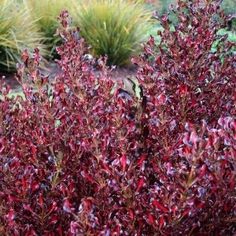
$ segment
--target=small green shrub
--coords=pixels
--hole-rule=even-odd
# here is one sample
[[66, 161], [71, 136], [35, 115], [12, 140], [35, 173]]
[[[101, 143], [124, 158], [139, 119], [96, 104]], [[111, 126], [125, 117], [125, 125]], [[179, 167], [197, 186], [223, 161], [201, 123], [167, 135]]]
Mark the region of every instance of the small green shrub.
[[92, 51], [94, 55], [108, 55], [108, 63], [114, 65], [122, 65], [127, 63], [131, 55], [138, 52], [139, 45], [145, 39], [145, 34], [148, 30], [151, 16], [151, 12], [145, 8], [145, 6], [138, 1], [110, 0], [92, 0], [88, 1], [84, 1], [77, 5], [76, 8], [77, 22], [80, 28], [82, 36], [85, 38], [88, 44], [92, 46]]
[[57, 19], [61, 11], [65, 9], [70, 10], [72, 5], [72, 1], [58, 0], [26, 0], [27, 5], [29, 10], [30, 10], [32, 17], [35, 19], [38, 26], [46, 38], [45, 43], [50, 52], [50, 57], [55, 55], [55, 48], [59, 45], [60, 39], [57, 35], [56, 37], [56, 31], [59, 25]]
[[42, 34], [38, 30], [36, 25], [34, 21], [32, 21], [31, 17], [24, 3], [19, 4], [14, 0], [0, 0], [0, 62], [0, 70], [3, 71], [9, 70], [14, 70], [16, 62], [18, 61], [21, 53], [25, 48], [32, 50], [36, 47], [40, 47], [42, 54], [45, 54], [45, 50], [43, 49], [43, 45], [40, 43], [43, 39]]

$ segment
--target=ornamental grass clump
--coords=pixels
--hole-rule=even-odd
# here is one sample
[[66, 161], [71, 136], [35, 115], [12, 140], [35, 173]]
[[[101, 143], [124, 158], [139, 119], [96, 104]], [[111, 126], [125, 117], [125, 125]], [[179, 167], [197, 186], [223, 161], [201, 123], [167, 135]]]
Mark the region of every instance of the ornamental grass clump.
[[[62, 13], [60, 19], [62, 26], [59, 31], [65, 43], [58, 49], [61, 71], [52, 82], [37, 69], [40, 59], [37, 48], [32, 58], [26, 50], [22, 56], [23, 61], [18, 70], [18, 79], [22, 84], [25, 97], [9, 98], [9, 89], [1, 85], [0, 117], [0, 235], [7, 235], [212, 235], [235, 235], [235, 182], [236, 132], [235, 55], [231, 54], [233, 44], [228, 42], [224, 36], [217, 36], [216, 31], [223, 25], [224, 19], [215, 1], [193, 1], [189, 2], [179, 0], [176, 12], [179, 22], [174, 31], [170, 31], [168, 20], [164, 15], [160, 20], [165, 30], [161, 34], [161, 44], [156, 46], [152, 37], [144, 48], [144, 54], [134, 61], [139, 67], [138, 76], [140, 96], [134, 96], [124, 91], [121, 83], [115, 83], [110, 77], [112, 71], [108, 70], [105, 58], [100, 58], [97, 63], [100, 69], [95, 75], [93, 71], [94, 62], [85, 56], [88, 50], [83, 39], [79, 38], [77, 31], [69, 28], [67, 11]], [[217, 51], [212, 53], [211, 46], [216, 37], [220, 37]]]
[[59, 26], [59, 24], [57, 18], [61, 11], [66, 9], [68, 10], [72, 10], [73, 8], [73, 1], [57, 0], [37, 0], [39, 1], [31, 0], [25, 0], [25, 2], [31, 14], [33, 19], [35, 20], [37, 25], [43, 34], [45, 38], [44, 42], [49, 51], [48, 55], [46, 56], [50, 57], [54, 57], [57, 55], [55, 50], [57, 46], [61, 43], [60, 38], [56, 33], [56, 31]]
[[45, 54], [44, 46], [42, 45], [43, 35], [39, 31], [35, 23], [32, 19], [28, 10], [24, 3], [17, 3], [13, 0], [0, 0], [0, 71], [15, 70], [15, 64], [19, 61], [21, 53], [26, 47], [33, 52], [34, 47], [38, 47], [41, 49], [41, 53]]
[[141, 49], [140, 44], [144, 41], [146, 33], [151, 25], [150, 20], [151, 16], [151, 12], [145, 8], [144, 4], [139, 1], [111, 0], [112, 1], [104, 0], [91, 0], [87, 1], [82, 1], [76, 5], [74, 13], [76, 23], [80, 28], [81, 34], [86, 40], [95, 56], [108, 56], [108, 65], [124, 65], [128, 63], [131, 56], [138, 53], [136, 52]]

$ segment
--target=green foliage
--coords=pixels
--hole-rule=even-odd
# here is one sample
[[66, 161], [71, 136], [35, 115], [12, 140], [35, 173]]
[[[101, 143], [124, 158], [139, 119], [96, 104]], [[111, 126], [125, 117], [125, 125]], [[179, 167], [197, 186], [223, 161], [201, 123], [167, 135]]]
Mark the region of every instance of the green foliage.
[[160, 13], [163, 14], [167, 12], [170, 4], [173, 4], [177, 1], [173, 0], [160, 0], [161, 10], [160, 8]]
[[113, 0], [88, 0], [76, 5], [76, 11], [75, 9], [77, 22], [80, 28], [82, 36], [85, 38], [88, 44], [92, 46], [92, 51], [94, 55], [108, 55], [108, 63], [114, 65], [122, 65], [127, 63], [131, 55], [137, 53], [141, 42], [145, 39], [145, 35], [149, 28], [150, 24], [151, 12], [144, 7], [144, 5], [137, 1]]
[[236, 1], [234, 0], [223, 0], [222, 3], [222, 7], [224, 10], [226, 14], [235, 14], [236, 12]]
[[158, 8], [157, 10], [160, 15], [162, 15], [168, 13], [169, 15], [169, 20], [174, 24], [178, 23], [177, 22], [177, 19], [175, 14], [171, 11], [169, 9], [171, 5], [176, 6], [177, 0], [159, 0], [160, 3]]
[[54, 56], [55, 54], [55, 49], [58, 44], [59, 44], [60, 40], [56, 33], [58, 26], [58, 21], [57, 19], [61, 11], [66, 9], [69, 10], [71, 9], [72, 3], [71, 1], [61, 0], [25, 0], [26, 3], [30, 11], [32, 16], [35, 20], [38, 26], [44, 35], [45, 39], [46, 37], [45, 43], [50, 51], [50, 56]]
[[[235, 0], [223, 0], [222, 4], [222, 8], [223, 8], [226, 14], [231, 15], [236, 15], [236, 2]], [[229, 28], [234, 31], [236, 31], [236, 16], [235, 17], [230, 24], [232, 25]]]
[[43, 39], [42, 35], [38, 30], [36, 25], [34, 21], [32, 21], [31, 17], [24, 3], [18, 4], [17, 1], [11, 0], [0, 0], [0, 62], [0, 70], [3, 71], [9, 70], [8, 71], [15, 69], [15, 65], [19, 60], [21, 52], [27, 47], [31, 52], [37, 46], [41, 51], [43, 55], [45, 52], [41, 43], [42, 39]]

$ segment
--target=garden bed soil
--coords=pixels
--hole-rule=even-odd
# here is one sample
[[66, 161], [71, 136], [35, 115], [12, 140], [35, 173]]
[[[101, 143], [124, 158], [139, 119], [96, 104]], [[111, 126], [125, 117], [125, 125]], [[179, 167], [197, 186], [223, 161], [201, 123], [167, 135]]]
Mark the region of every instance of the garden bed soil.
[[[135, 66], [128, 66], [130, 67], [115, 68], [112, 72], [112, 79], [117, 80], [121, 80], [135, 76], [137, 69]], [[4, 82], [8, 85], [9, 85], [12, 90], [14, 90], [14, 92], [21, 91], [21, 86], [17, 80], [16, 79], [16, 74], [14, 73], [6, 73], [0, 72], [0, 80]], [[55, 64], [51, 64], [48, 74], [49, 73], [50, 73], [52, 79], [59, 71], [59, 69], [57, 65]], [[96, 74], [96, 71], [95, 72]]]

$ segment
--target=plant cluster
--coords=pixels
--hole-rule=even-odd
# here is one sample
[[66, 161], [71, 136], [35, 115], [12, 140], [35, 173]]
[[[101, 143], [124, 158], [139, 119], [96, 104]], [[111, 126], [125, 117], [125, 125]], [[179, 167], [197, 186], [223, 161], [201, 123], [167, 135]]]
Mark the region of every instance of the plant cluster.
[[109, 1], [105, 0], [90, 0], [88, 1], [83, 1], [77, 5], [76, 16], [76, 24], [80, 27], [81, 33], [91, 47], [93, 54], [97, 56], [108, 56], [108, 65], [123, 65], [128, 63], [131, 55], [137, 55], [140, 45], [146, 38], [144, 37], [150, 26], [151, 11], [145, 8], [144, 4], [139, 1], [113, 0]]
[[109, 64], [113, 64], [122, 65], [127, 63], [131, 55], [136, 54], [140, 48], [140, 43], [146, 40], [145, 32], [149, 30], [151, 11], [146, 9], [142, 0], [122, 1], [124, 0], [92, 0], [88, 1], [80, 0], [67, 1], [61, 0], [43, 0], [39, 1], [29, 0], [1, 0], [0, 20], [1, 18], [0, 32], [1, 64], [3, 64], [7, 70], [14, 70], [20, 54], [25, 48], [25, 44], [29, 48], [41, 47], [41, 43], [48, 51], [41, 51], [49, 60], [58, 56], [55, 49], [60, 43], [60, 37], [55, 33], [58, 25], [57, 17], [62, 10], [67, 9], [73, 15], [75, 24], [79, 25], [81, 29], [81, 33], [92, 47], [95, 56], [107, 55]]
[[71, 12], [75, 3], [75, 1], [56, 0], [42, 0], [38, 1], [32, 0], [25, 0], [25, 2], [32, 16], [38, 27], [43, 34], [45, 38], [44, 42], [46, 46], [47, 46], [49, 50], [49, 55], [47, 56], [56, 56], [56, 52], [55, 48], [60, 44], [60, 37], [56, 35], [56, 31], [59, 26], [57, 18], [59, 15], [61, 11], [66, 9]]
[[[56, 32], [58, 26], [57, 17], [62, 9], [67, 9], [73, 16], [75, 24], [81, 28], [81, 34], [91, 46], [92, 53], [97, 56], [104, 55], [108, 55], [108, 64], [124, 65], [129, 62], [130, 56], [139, 53], [140, 47], [140, 43], [147, 39], [150, 34], [155, 34], [157, 25], [153, 25], [150, 21], [151, 11], [157, 8], [160, 14], [167, 12], [169, 3], [175, 4], [176, 0], [166, 1], [155, 1], [133, 0], [128, 1], [118, 0], [92, 0], [88, 1], [80, 0], [65, 1], [61, 0], [43, 0], [39, 1], [29, 0], [1, 0], [1, 15], [0, 34], [1, 38], [0, 43], [1, 70], [14, 70], [20, 54], [26, 46], [32, 49], [36, 46], [48, 49], [40, 52], [48, 59], [54, 59], [58, 57], [55, 49], [61, 42]], [[235, 29], [235, 19], [234, 2], [231, 0], [224, 0], [222, 6], [225, 11], [232, 18], [228, 22], [229, 35], [232, 41], [235, 41], [235, 35], [230, 31]], [[170, 20], [174, 25], [176, 21], [174, 14], [170, 14]]]
[[[6, 86], [1, 86], [0, 115], [0, 235], [179, 235], [233, 235], [235, 231], [235, 185], [236, 129], [235, 56], [232, 52], [233, 43], [228, 42], [226, 36], [219, 36], [215, 33], [223, 26], [225, 19], [216, 2], [211, 0], [201, 1], [195, 0], [190, 2], [178, 1], [176, 12], [178, 23], [175, 29], [171, 31], [167, 15], [159, 19], [164, 29], [161, 33], [161, 43], [157, 47], [152, 37], [145, 46], [143, 55], [133, 61], [139, 66], [137, 77], [139, 84], [139, 96], [133, 96], [122, 89], [122, 84], [116, 83], [110, 79], [111, 71], [105, 66], [107, 58], [100, 58], [98, 62], [101, 72], [95, 74], [93, 70], [93, 61], [86, 58], [87, 49], [84, 40], [79, 37], [77, 30], [70, 29], [68, 24], [69, 20], [67, 11], [62, 12], [60, 18], [62, 26], [59, 31], [64, 41], [63, 45], [57, 49], [62, 60], [58, 62], [63, 71], [52, 82], [37, 69], [40, 61], [39, 50], [35, 50], [33, 58], [26, 50], [22, 56], [23, 63], [18, 67], [18, 79], [22, 84], [25, 97], [8, 98], [9, 90]], [[212, 52], [211, 46], [218, 39], [217, 51]]]
[[26, 7], [24, 3], [18, 3], [14, 0], [0, 0], [0, 64], [2, 70], [7, 70], [14, 68], [16, 63], [19, 59], [22, 51], [27, 47], [31, 52], [36, 47], [40, 48], [42, 54], [45, 54], [44, 46], [41, 44], [44, 38], [42, 33], [38, 30], [31, 17], [30, 13]]

